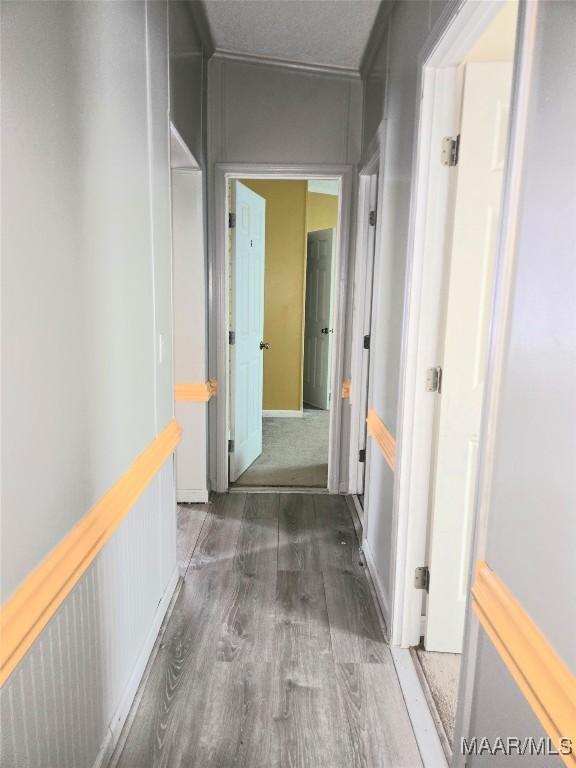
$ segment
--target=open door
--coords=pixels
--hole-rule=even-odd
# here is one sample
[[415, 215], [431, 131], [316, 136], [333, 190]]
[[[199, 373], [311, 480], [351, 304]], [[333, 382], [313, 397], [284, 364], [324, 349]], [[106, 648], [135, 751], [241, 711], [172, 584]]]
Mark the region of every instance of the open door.
[[233, 483], [262, 453], [263, 352], [265, 237], [265, 200], [238, 181], [232, 181], [231, 186], [231, 210], [236, 218], [231, 233], [231, 323], [230, 330], [233, 335], [233, 342], [230, 346], [230, 369], [231, 445], [229, 476]]
[[334, 229], [327, 229], [308, 233], [306, 279], [303, 390], [303, 399], [305, 403], [324, 410], [329, 409], [330, 391], [330, 362], [331, 342], [333, 330], [331, 326], [332, 318], [331, 296], [332, 292], [332, 270], [334, 235]]
[[442, 383], [430, 549], [430, 584], [424, 645], [426, 650], [460, 653], [462, 649], [477, 473], [477, 457], [486, 365], [501, 191], [505, 158], [512, 71], [510, 63], [475, 63], [466, 65], [454, 225], [449, 279]]

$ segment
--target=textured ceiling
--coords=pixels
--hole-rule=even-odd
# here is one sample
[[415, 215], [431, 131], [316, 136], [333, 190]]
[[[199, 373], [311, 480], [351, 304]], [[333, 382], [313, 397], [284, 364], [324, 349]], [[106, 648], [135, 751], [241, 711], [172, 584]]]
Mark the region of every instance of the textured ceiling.
[[358, 69], [380, 4], [380, 0], [205, 0], [204, 5], [215, 49], [236, 53], [263, 56], [309, 64]]

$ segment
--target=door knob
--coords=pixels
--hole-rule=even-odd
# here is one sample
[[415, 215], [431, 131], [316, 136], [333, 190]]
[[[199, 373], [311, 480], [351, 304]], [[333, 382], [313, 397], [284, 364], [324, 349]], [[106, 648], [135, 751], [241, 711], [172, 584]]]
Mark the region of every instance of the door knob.
[[270, 348], [270, 344], [266, 342], [262, 341], [259, 343], [260, 350], [265, 350], [263, 349], [269, 350]]
[[333, 331], [333, 329], [330, 329], [326, 327], [321, 329], [321, 333], [324, 334], [332, 333]]

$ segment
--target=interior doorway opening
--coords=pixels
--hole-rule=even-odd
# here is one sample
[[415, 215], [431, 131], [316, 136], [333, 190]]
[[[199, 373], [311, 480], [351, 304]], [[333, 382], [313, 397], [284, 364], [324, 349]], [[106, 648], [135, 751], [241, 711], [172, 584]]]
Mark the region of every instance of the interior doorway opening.
[[334, 396], [334, 353], [336, 297], [335, 284], [340, 207], [340, 183], [339, 179], [233, 178], [228, 179], [229, 224], [229, 424], [229, 482], [236, 488], [303, 488], [328, 489], [331, 407]]
[[[487, 17], [471, 4], [453, 28], [447, 28], [424, 64], [419, 140], [420, 152], [414, 219], [414, 249], [411, 281], [421, 280], [421, 292], [409, 308], [405, 393], [413, 391], [413, 415], [403, 415], [403, 444], [399, 467], [406, 493], [398, 502], [399, 540], [396, 562], [393, 626], [393, 643], [409, 648], [447, 756], [451, 757], [460, 700], [459, 688], [476, 516], [476, 494], [493, 300], [495, 295], [502, 192], [508, 152], [508, 133], [518, 10], [517, 2], [501, 2]], [[407, 467], [405, 457], [411, 449], [416, 457]]]
[[351, 359], [352, 380], [355, 384], [351, 399], [349, 475], [349, 490], [353, 497], [358, 519], [364, 525], [365, 491], [367, 474], [367, 446], [368, 438], [367, 427], [368, 405], [370, 398], [370, 355], [374, 297], [376, 250], [378, 224], [377, 220], [379, 177], [379, 152], [375, 152], [359, 174], [356, 252], [354, 283], [353, 322], [353, 339]]

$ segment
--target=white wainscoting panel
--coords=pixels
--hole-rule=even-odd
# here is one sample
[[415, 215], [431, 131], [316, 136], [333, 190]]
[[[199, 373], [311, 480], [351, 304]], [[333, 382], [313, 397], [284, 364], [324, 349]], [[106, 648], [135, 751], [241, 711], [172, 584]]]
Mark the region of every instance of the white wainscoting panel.
[[392, 513], [393, 509], [394, 475], [379, 449], [370, 438], [372, 443], [369, 448], [370, 452], [370, 479], [368, 516], [364, 519], [364, 546], [372, 577], [375, 583], [387, 627], [391, 627], [391, 617], [390, 610], [392, 590], [390, 562], [391, 545], [393, 532]]
[[168, 604], [178, 581], [176, 567], [176, 505], [174, 491], [174, 462], [171, 456], [134, 506], [113, 536], [61, 606], [0, 692], [1, 726], [1, 764], [7, 768], [90, 768], [95, 765], [105, 765], [127, 715]]

